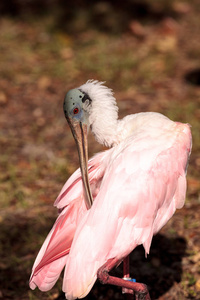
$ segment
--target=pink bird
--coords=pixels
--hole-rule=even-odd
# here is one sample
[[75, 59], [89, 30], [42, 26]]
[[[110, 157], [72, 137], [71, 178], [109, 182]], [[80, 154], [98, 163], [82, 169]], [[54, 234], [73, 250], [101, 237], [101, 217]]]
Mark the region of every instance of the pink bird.
[[[65, 114], [77, 144], [80, 162], [80, 168], [68, 179], [55, 202], [60, 214], [47, 237], [34, 263], [30, 280], [30, 288], [34, 290], [36, 286], [43, 291], [49, 291], [53, 286], [65, 266], [63, 289], [67, 299], [83, 298], [89, 293], [97, 278], [102, 267], [112, 261], [116, 264], [122, 261], [136, 247], [142, 244], [147, 255], [149, 252], [152, 238], [167, 222], [173, 215], [175, 211], [184, 205], [186, 190], [186, 172], [192, 143], [190, 125], [172, 121], [161, 114], [152, 112], [140, 113], [129, 115], [120, 120], [118, 118], [118, 110], [112, 90], [104, 86], [102, 82], [94, 81], [89, 81], [76, 89], [70, 90], [65, 97], [64, 106]], [[87, 135], [89, 127], [98, 142], [105, 145], [110, 149], [96, 155], [88, 162], [87, 149]]]

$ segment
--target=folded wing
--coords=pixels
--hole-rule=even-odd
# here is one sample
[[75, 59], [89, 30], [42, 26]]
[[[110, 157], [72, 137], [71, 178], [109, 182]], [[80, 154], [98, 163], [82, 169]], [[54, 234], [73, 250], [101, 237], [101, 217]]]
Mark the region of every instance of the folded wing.
[[161, 131], [159, 138], [154, 135], [148, 137], [148, 143], [146, 143], [146, 135], [138, 134], [128, 141], [122, 143], [110, 153], [110, 158], [101, 184], [101, 188], [91, 209], [85, 213], [77, 228], [66, 265], [63, 286], [67, 299], [72, 299], [85, 297], [93, 286], [97, 276], [97, 270], [108, 260], [116, 257], [119, 261], [129, 254], [137, 245], [143, 244], [146, 253], [148, 253], [153, 235], [169, 220], [174, 213], [176, 208], [180, 208], [184, 203], [186, 188], [186, 171], [187, 163], [191, 147], [191, 133], [188, 125], [178, 124], [174, 127], [172, 132]]

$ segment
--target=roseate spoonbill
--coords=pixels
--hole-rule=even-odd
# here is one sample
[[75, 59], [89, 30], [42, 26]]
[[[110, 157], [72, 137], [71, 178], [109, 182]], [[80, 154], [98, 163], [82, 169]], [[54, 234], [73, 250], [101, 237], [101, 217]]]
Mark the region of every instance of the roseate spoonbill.
[[[186, 171], [191, 148], [191, 134], [189, 125], [171, 121], [162, 114], [150, 112], [131, 114], [118, 121], [118, 109], [111, 89], [104, 86], [102, 82], [90, 80], [78, 88], [69, 91], [65, 97], [64, 106], [64, 112], [76, 141], [80, 160], [80, 168], [68, 179], [55, 202], [60, 214], [47, 237], [35, 261], [30, 280], [30, 286], [33, 290], [37, 286], [41, 291], [46, 291], [52, 288], [65, 265], [63, 288], [67, 299], [83, 298], [88, 294], [97, 278], [105, 275], [103, 268], [107, 270], [123, 260], [136, 246], [142, 244], [148, 255], [152, 238], [167, 222], [172, 216], [177, 208], [181, 208], [184, 204], [186, 189]], [[89, 127], [98, 142], [111, 148], [96, 155], [88, 162], [87, 151], [87, 133]]]

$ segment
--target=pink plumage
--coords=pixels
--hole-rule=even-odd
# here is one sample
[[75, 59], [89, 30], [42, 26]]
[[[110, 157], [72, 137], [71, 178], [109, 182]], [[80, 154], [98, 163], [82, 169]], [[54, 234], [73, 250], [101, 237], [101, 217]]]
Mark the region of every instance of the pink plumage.
[[[64, 186], [55, 203], [60, 213], [52, 229], [46, 239], [35, 262], [30, 280], [30, 286], [33, 290], [36, 286], [44, 291], [49, 290], [55, 283], [64, 267], [63, 290], [66, 294], [67, 299], [83, 298], [89, 293], [97, 277], [97, 271], [109, 259], [116, 258], [120, 261], [125, 257], [138, 245], [143, 244], [146, 253], [149, 253], [152, 238], [167, 222], [172, 216], [177, 208], [181, 208], [184, 204], [186, 189], [186, 171], [191, 148], [191, 134], [189, 125], [174, 122], [159, 113], [142, 113], [128, 116], [121, 120], [114, 121], [115, 126], [108, 132], [107, 144], [113, 147], [106, 151], [98, 154], [88, 162], [89, 180], [92, 195], [94, 202], [91, 208], [87, 211], [84, 199], [84, 195], [80, 168], [71, 176]], [[92, 99], [93, 110], [97, 110], [102, 94], [109, 104], [109, 92], [99, 82], [89, 82], [82, 86]], [[106, 144], [106, 136], [101, 133], [93, 131], [98, 141]], [[97, 122], [98, 115], [89, 122]], [[113, 142], [111, 138], [111, 130], [113, 130]], [[94, 87], [99, 91], [95, 94]], [[100, 126], [97, 130], [101, 130]]]

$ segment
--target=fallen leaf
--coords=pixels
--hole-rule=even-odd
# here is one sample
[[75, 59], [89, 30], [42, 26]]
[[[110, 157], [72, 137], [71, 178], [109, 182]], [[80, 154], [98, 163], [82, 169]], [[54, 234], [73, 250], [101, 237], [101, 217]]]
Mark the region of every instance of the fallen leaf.
[[137, 21], [131, 21], [129, 25], [129, 27], [131, 31], [135, 36], [140, 37], [144, 37], [146, 33], [144, 28], [141, 23], [140, 23]]
[[39, 78], [38, 83], [38, 88], [42, 90], [46, 90], [49, 86], [50, 88], [51, 82], [51, 78], [47, 76], [43, 76]]
[[163, 53], [172, 52], [176, 49], [177, 43], [177, 38], [174, 36], [169, 35], [169, 36], [162, 37], [162, 38], [157, 41], [156, 46], [157, 50]]
[[6, 94], [4, 92], [0, 92], [0, 105], [4, 105], [7, 104], [8, 100]]
[[195, 284], [195, 287], [197, 291], [200, 291], [200, 279], [198, 279]]

